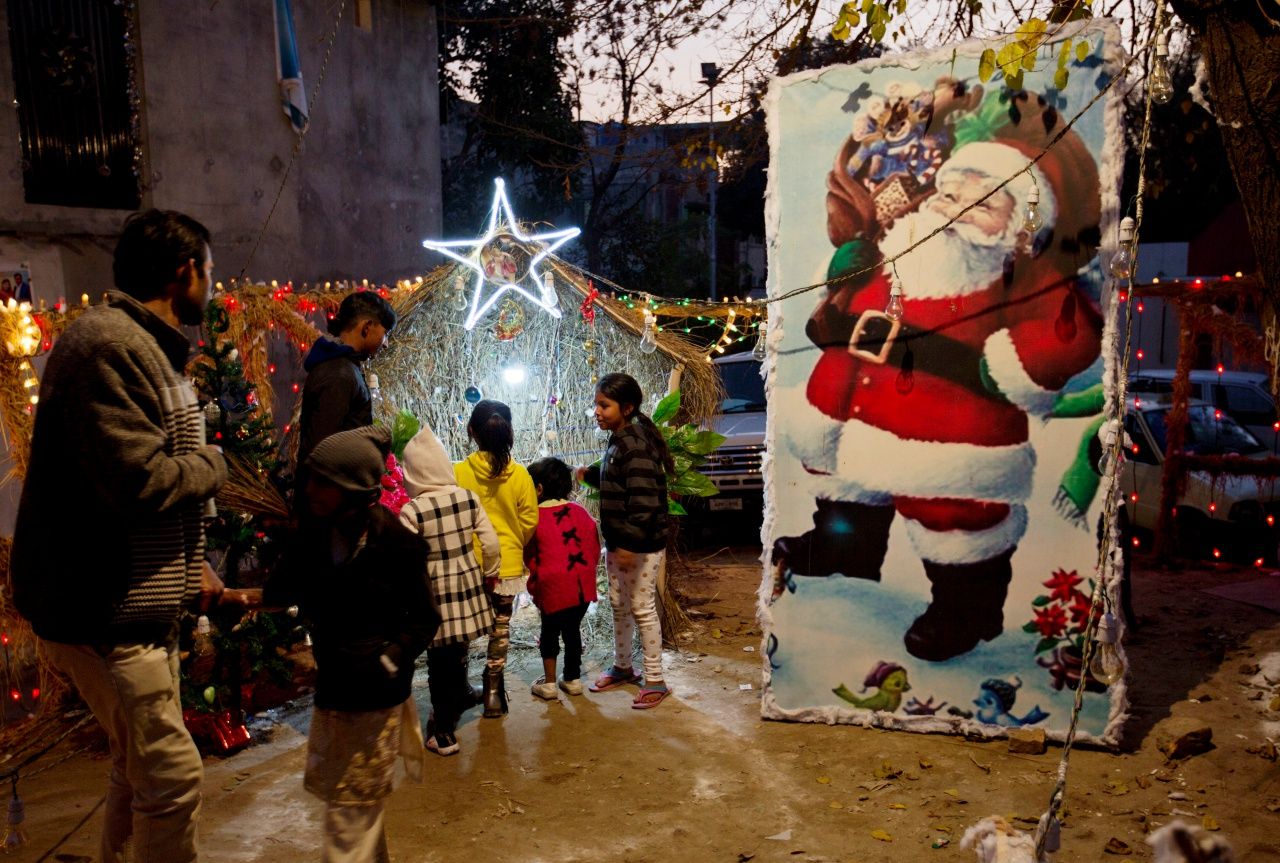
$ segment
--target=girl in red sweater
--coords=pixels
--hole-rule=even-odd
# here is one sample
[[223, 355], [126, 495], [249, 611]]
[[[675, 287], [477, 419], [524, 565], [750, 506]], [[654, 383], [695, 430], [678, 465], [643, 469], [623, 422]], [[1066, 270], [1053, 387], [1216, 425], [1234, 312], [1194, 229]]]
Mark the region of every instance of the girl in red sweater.
[[526, 545], [524, 555], [530, 574], [526, 588], [541, 613], [540, 649], [544, 667], [544, 676], [534, 683], [531, 691], [537, 697], [547, 700], [557, 699], [556, 668], [561, 638], [565, 649], [564, 673], [558, 687], [570, 695], [582, 695], [583, 687], [580, 680], [582, 647], [580, 627], [589, 603], [597, 599], [596, 580], [601, 547], [596, 522], [584, 508], [569, 500], [573, 484], [573, 474], [569, 466], [556, 458], [546, 458], [529, 465], [528, 470], [535, 484], [539, 505], [539, 519], [534, 538]]

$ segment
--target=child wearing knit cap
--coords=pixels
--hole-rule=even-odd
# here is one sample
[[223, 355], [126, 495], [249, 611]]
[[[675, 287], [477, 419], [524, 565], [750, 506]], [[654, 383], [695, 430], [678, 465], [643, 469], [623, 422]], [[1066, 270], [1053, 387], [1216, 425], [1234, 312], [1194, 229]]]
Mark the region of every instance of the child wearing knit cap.
[[319, 442], [307, 460], [306, 506], [301, 524], [264, 588], [264, 605], [297, 605], [311, 632], [317, 675], [304, 787], [326, 802], [324, 860], [387, 860], [383, 816], [385, 801], [393, 789], [396, 761], [403, 755], [408, 775], [420, 782], [424, 757], [421, 728], [411, 692], [414, 661], [433, 639], [441, 618], [424, 577], [426, 546], [377, 501], [391, 438], [385, 428], [368, 426], [334, 434]]

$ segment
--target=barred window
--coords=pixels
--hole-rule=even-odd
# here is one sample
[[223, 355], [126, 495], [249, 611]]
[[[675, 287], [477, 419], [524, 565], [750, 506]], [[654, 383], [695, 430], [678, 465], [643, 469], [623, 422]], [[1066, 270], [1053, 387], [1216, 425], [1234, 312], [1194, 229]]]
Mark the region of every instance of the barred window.
[[8, 0], [9, 35], [18, 110], [25, 198], [28, 203], [134, 210], [141, 202], [135, 162], [139, 131], [130, 93], [132, 58], [127, 46], [133, 3], [104, 0]]

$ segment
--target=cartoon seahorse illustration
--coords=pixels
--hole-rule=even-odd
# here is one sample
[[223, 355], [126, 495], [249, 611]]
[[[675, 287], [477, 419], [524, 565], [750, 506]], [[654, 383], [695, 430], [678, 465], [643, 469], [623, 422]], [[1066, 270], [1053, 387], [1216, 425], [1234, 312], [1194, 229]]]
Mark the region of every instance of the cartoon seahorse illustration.
[[1005, 680], [993, 678], [985, 680], [980, 686], [980, 693], [973, 703], [977, 706], [976, 717], [981, 723], [1010, 727], [1035, 724], [1048, 718], [1049, 714], [1045, 712], [1037, 704], [1022, 718], [1014, 716], [1009, 712], [1016, 704], [1016, 692], [1023, 685], [1019, 677], [1015, 676], [1013, 684]]
[[851, 692], [843, 683], [831, 691], [840, 698], [862, 709], [890, 712], [896, 711], [901, 704], [903, 693], [911, 689], [906, 671], [902, 666], [895, 663], [880, 661], [867, 676], [862, 687], [863, 692], [874, 686], [878, 691], [868, 697], [860, 697]]

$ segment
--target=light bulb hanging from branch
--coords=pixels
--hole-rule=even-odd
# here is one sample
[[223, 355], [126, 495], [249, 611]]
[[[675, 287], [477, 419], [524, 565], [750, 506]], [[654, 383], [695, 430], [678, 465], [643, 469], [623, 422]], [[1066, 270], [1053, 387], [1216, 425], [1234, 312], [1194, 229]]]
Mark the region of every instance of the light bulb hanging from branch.
[[1168, 67], [1168, 30], [1162, 30], [1157, 37], [1155, 56], [1148, 77], [1148, 88], [1152, 100], [1160, 104], [1167, 104], [1173, 99], [1174, 89], [1171, 76]]
[[1039, 210], [1039, 193], [1038, 186], [1033, 182], [1027, 193], [1026, 205], [1023, 213], [1022, 230], [1033, 237], [1044, 225], [1044, 219]]
[[1127, 280], [1131, 278], [1133, 261], [1131, 249], [1133, 243], [1135, 227], [1135, 222], [1132, 217], [1126, 216], [1120, 222], [1120, 245], [1110, 261], [1110, 269], [1112, 276], [1119, 280]]
[[758, 361], [763, 361], [767, 355], [767, 323], [761, 322], [758, 327], [758, 336], [752, 351], [753, 358]]
[[651, 354], [655, 352], [657, 348], [656, 335], [656, 318], [650, 310], [646, 308], [643, 313], [642, 337], [639, 346], [641, 352], [647, 354]]
[[1119, 681], [1124, 676], [1125, 666], [1117, 647], [1119, 639], [1119, 626], [1114, 614], [1106, 612], [1099, 621], [1095, 633], [1094, 651], [1089, 666], [1089, 673], [1101, 683], [1110, 686]]

